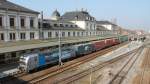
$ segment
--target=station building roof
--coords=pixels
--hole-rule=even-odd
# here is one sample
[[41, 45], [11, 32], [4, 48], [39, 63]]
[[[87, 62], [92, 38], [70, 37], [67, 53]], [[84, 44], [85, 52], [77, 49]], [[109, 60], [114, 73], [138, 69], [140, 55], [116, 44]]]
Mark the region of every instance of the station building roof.
[[47, 28], [49, 27], [45, 28], [47, 27], [43, 28], [43, 30], [69, 30], [74, 31], [72, 30], [80, 31], [84, 31], [86, 30], [76, 27], [72, 28], [74, 27], [53, 27]]
[[[51, 20], [51, 19], [43, 19], [43, 30], [47, 30], [48, 28], [49, 30], [85, 30], [77, 26], [76, 24], [73, 23], [68, 21], [62, 21], [62, 20]], [[57, 26], [54, 26], [54, 24], [57, 24]], [[42, 24], [39, 22], [40, 24]], [[60, 26], [60, 24], [62, 25]], [[70, 25], [72, 25], [71, 27]], [[40, 28], [40, 25], [39, 25]], [[66, 26], [66, 25], [68, 25]], [[39, 20], [40, 21], [40, 20]]]
[[16, 4], [6, 0], [0, 0], [0, 9], [5, 10], [9, 10], [13, 11], [22, 12], [30, 13], [39, 14], [39, 12], [32, 10], [22, 6]]
[[116, 26], [118, 25], [111, 23], [113, 22], [107, 21], [96, 21], [97, 24], [106, 25], [110, 25], [108, 24]]
[[[53, 38], [55, 39], [43, 40], [37, 40], [25, 41], [9, 42], [0, 43], [1, 44], [0, 47], [0, 53], [14, 52], [23, 50], [32, 49], [41, 48], [46, 47], [55, 46], [59, 44], [58, 39], [59, 38]], [[116, 37], [114, 34], [114, 36], [107, 35], [105, 36], [97, 36], [81, 37], [75, 37], [71, 38], [73, 37], [67, 38], [63, 38], [62, 40], [62, 44], [66, 44], [73, 43], [82, 42], [96, 40], [107, 38]]]
[[87, 11], [73, 11], [71, 12], [67, 12], [63, 15], [61, 16], [61, 20], [66, 21], [72, 21], [76, 20], [83, 21], [95, 21], [95, 18], [90, 15]]
[[100, 31], [108, 31], [108, 29], [103, 26], [99, 25], [97, 25], [97, 29], [95, 30]]

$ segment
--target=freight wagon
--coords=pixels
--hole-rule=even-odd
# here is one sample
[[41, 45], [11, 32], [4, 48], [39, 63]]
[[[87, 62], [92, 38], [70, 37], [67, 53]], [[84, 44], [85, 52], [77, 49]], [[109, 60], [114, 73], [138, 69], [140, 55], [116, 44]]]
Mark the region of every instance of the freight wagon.
[[95, 41], [91, 43], [93, 44], [95, 49], [93, 50], [97, 51], [102, 49], [106, 47], [105, 40], [101, 40], [99, 41]]
[[119, 40], [120, 39], [115, 38], [113, 41], [113, 45], [116, 45], [120, 43]]
[[114, 41], [112, 40], [114, 39], [106, 39], [105, 42], [106, 47], [108, 47], [112, 46]]
[[127, 41], [128, 41], [128, 36], [126, 35], [122, 35], [124, 36], [119, 36], [118, 39], [119, 39], [121, 43]]
[[94, 47], [95, 46], [91, 43], [84, 43], [86, 44], [81, 44], [75, 45], [73, 46], [76, 52], [76, 55], [79, 56], [85, 55], [91, 53], [95, 50]]

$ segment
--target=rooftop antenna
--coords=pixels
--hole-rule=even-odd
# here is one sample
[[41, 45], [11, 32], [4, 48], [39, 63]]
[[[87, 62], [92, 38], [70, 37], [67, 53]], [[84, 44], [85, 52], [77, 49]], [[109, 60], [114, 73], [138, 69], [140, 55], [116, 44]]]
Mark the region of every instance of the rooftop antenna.
[[111, 21], [113, 24], [117, 24], [117, 19], [116, 18], [112, 18]]
[[88, 12], [87, 9], [84, 11]]
[[81, 11], [84, 11], [84, 8], [82, 8]]

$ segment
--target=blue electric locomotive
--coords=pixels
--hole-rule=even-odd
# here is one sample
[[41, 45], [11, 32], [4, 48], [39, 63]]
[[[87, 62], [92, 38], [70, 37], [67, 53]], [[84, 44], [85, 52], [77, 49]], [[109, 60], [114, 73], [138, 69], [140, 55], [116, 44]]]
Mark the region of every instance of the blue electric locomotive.
[[[59, 58], [59, 53], [58, 49], [55, 49], [55, 50], [43, 52], [37, 53], [24, 54], [24, 55], [20, 57], [20, 63], [19, 68], [24, 71], [27, 72], [28, 72], [37, 68], [43, 67], [43, 66], [54, 63], [58, 62]], [[62, 50], [61, 57], [62, 61], [76, 56], [74, 49], [73, 50], [70, 46], [70, 48], [63, 48]]]

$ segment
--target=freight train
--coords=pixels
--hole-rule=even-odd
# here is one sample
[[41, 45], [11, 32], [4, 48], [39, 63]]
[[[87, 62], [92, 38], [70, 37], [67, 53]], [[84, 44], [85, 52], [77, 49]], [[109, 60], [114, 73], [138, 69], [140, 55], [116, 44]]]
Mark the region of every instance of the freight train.
[[[81, 56], [92, 53], [93, 52], [98, 51], [104, 48], [112, 46], [120, 43], [123, 42], [127, 41], [126, 36], [125, 37], [115, 38], [109, 38], [97, 41], [90, 42], [88, 43], [73, 45], [69, 47], [64, 48], [64, 46], [61, 50], [61, 57], [62, 61], [68, 59], [76, 57]], [[30, 72], [30, 71], [47, 65], [55, 63], [58, 63], [59, 59], [59, 50], [57, 49], [53, 49], [55, 50], [49, 50], [42, 52], [31, 53], [25, 54], [20, 57], [20, 60], [19, 69], [26, 72]], [[120, 42], [119, 40], [120, 38]]]

